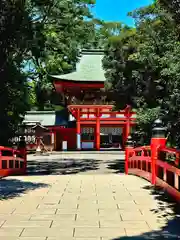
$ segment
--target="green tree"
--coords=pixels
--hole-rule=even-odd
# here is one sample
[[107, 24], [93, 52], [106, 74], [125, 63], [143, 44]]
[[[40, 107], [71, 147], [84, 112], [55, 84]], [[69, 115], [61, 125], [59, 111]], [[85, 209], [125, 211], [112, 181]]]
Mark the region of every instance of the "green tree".
[[133, 80], [133, 70], [136, 70], [137, 64], [132, 60], [128, 57], [136, 51], [136, 31], [137, 30], [125, 27], [123, 28], [118, 36], [113, 36], [109, 38], [109, 43], [106, 48], [105, 57], [103, 61], [104, 67], [107, 71], [106, 72], [106, 77], [108, 81], [108, 87], [114, 90], [114, 99], [117, 103], [116, 107], [122, 109], [128, 104], [133, 105], [133, 98], [136, 94], [136, 90], [135, 85], [132, 84]]
[[33, 0], [29, 0], [27, 6], [33, 27], [33, 36], [34, 38], [32, 51], [30, 53], [29, 59], [26, 60], [34, 70], [33, 72], [28, 72], [28, 75], [32, 80], [34, 82], [32, 90], [36, 96], [35, 108], [42, 110], [53, 107], [51, 101], [54, 96], [54, 92], [52, 95], [52, 84], [49, 75], [63, 74], [73, 70], [78, 60], [79, 49], [91, 38], [94, 36], [94, 26], [88, 19], [92, 18], [86, 1], [80, 0], [66, 0], [58, 1], [54, 0], [48, 1], [44, 0], [40, 1]]
[[180, 21], [180, 0], [159, 0], [159, 3], [172, 14], [175, 20], [179, 25]]
[[115, 38], [110, 39], [106, 56], [104, 60], [104, 66], [107, 71], [107, 76], [116, 94], [117, 108], [124, 108], [125, 104], [130, 104], [137, 110], [138, 116], [138, 125], [137, 129], [138, 133], [141, 138], [141, 144], [145, 143], [149, 143], [151, 132], [152, 124], [156, 117], [162, 117], [170, 132], [171, 132], [172, 142], [179, 143], [180, 130], [179, 121], [179, 100], [179, 53], [180, 49], [176, 25], [170, 15], [160, 7], [158, 3], [152, 4], [154, 5], [139, 9], [130, 14], [136, 21], [136, 29], [126, 29], [125, 31], [121, 31], [120, 35]]
[[93, 24], [94, 31], [91, 33], [93, 33], [90, 38], [89, 41], [83, 46], [86, 48], [104, 49], [105, 47], [108, 43], [109, 38], [113, 36], [119, 35], [120, 32], [123, 26], [124, 25], [120, 22], [108, 22], [98, 19], [93, 18], [91, 21], [92, 26]]
[[12, 137], [16, 130], [17, 126], [20, 122], [26, 110], [28, 110], [28, 86], [26, 76], [22, 73], [21, 69], [23, 68], [23, 59], [29, 48], [28, 43], [32, 40], [31, 29], [31, 25], [29, 21], [28, 13], [26, 12], [25, 7], [22, 0], [13, 1], [2, 0], [0, 3], [0, 80], [0, 103], [0, 145], [6, 145], [10, 137]]

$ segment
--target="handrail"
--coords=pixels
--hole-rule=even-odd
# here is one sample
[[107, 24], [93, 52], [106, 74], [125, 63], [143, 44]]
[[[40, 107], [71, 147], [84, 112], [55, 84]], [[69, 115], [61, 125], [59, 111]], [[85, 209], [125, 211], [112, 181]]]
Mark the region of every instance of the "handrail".
[[26, 173], [26, 167], [27, 163], [26, 154], [26, 149], [24, 149], [16, 150], [8, 147], [0, 146], [0, 177], [4, 177], [12, 175], [20, 175]]
[[[152, 150], [152, 146], [141, 146], [143, 147], [132, 148], [127, 151], [128, 157], [126, 158], [128, 167], [128, 173], [136, 175], [144, 178], [152, 182], [153, 175], [155, 177], [155, 185], [161, 186], [165, 190], [179, 201], [180, 201], [180, 151], [173, 148], [169, 148], [165, 146], [158, 146]], [[173, 155], [173, 160], [168, 162], [167, 156]], [[155, 155], [153, 154], [152, 155], [152, 151], [156, 151]], [[155, 169], [153, 169], [153, 160], [154, 162]], [[150, 153], [148, 156], [147, 152]], [[156, 158], [154, 159], [154, 155]]]
[[159, 160], [170, 162], [170, 160], [167, 160], [167, 156], [170, 156], [174, 158], [171, 160], [171, 164], [172, 164], [177, 167], [179, 167], [180, 165], [180, 151], [176, 149], [172, 148], [164, 147], [160, 147], [159, 150]]
[[163, 151], [173, 153], [180, 153], [180, 150], [178, 150], [174, 148], [164, 147], [160, 147], [161, 151]]
[[142, 146], [134, 148], [135, 151], [146, 150], [150, 150], [152, 148], [149, 146]]

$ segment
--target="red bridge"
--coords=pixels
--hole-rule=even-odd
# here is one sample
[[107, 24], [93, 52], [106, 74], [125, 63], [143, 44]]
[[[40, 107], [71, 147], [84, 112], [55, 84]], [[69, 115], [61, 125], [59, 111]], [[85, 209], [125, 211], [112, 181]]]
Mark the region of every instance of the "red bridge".
[[[59, 239], [115, 239], [125, 240], [132, 239], [179, 239], [180, 234], [179, 223], [180, 182], [179, 157], [179, 150], [166, 147], [165, 129], [161, 125], [161, 121], [156, 121], [156, 125], [153, 130], [153, 134], [150, 146], [133, 147], [133, 142], [130, 136], [128, 138], [125, 153], [115, 152], [66, 152], [48, 156], [28, 156], [28, 161], [26, 161], [26, 155], [24, 150], [19, 151], [3, 147], [0, 148], [0, 174], [2, 178], [0, 188], [0, 236], [4, 239], [26, 239], [30, 240], [41, 239], [46, 239], [50, 240]], [[123, 172], [123, 165], [125, 162], [125, 175]], [[38, 169], [42, 171], [37, 172]]]

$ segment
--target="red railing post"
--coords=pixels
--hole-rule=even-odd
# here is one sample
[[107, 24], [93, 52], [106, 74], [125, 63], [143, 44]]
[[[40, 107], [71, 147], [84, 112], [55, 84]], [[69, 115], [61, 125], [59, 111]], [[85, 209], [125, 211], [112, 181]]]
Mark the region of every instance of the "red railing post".
[[28, 172], [27, 171], [27, 151], [25, 147], [23, 152], [24, 164], [24, 173]]
[[131, 151], [132, 153], [133, 147], [133, 142], [131, 136], [128, 136], [125, 149], [125, 172], [126, 176], [128, 173], [129, 159], [129, 155]]
[[18, 148], [18, 150], [20, 154], [24, 160], [24, 164], [23, 171], [25, 174], [27, 170], [27, 152], [25, 138], [23, 137], [21, 137]]
[[175, 164], [178, 168], [180, 164], [180, 155], [179, 151], [176, 151], [175, 155], [176, 157]]
[[155, 121], [155, 125], [152, 131], [151, 146], [151, 173], [152, 175], [151, 182], [154, 186], [156, 183], [156, 162], [158, 158], [158, 151], [159, 147], [165, 147], [166, 143], [166, 138], [165, 136], [166, 130], [163, 126], [162, 121], [158, 119], [158, 120]]
[[0, 148], [0, 170], [2, 170], [2, 153]]

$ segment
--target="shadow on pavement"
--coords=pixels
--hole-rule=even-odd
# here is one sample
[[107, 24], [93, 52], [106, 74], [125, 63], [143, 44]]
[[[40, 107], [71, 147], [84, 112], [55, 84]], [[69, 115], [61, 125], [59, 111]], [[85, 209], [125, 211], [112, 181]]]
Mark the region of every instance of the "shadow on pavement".
[[122, 159], [115, 159], [117, 160], [109, 161], [107, 163], [107, 168], [113, 170], [115, 170], [114, 173], [124, 173], [125, 169], [125, 163], [124, 159], [120, 160]]
[[168, 221], [167, 225], [162, 228], [161, 230], [157, 231], [152, 231], [144, 233], [140, 235], [134, 236], [127, 236], [111, 239], [112, 240], [176, 240], [180, 239], [180, 227], [179, 223], [180, 223], [178, 218], [174, 218], [176, 219], [170, 220]]
[[15, 179], [1, 179], [0, 182], [0, 201], [5, 200], [16, 197], [20, 196], [20, 195], [32, 190], [34, 190], [40, 188], [48, 187], [50, 185], [41, 183], [36, 183], [25, 181], [23, 181]]
[[[42, 155], [50, 156], [55, 155], [59, 155], [63, 153], [67, 155], [70, 154], [78, 155], [80, 154], [87, 155], [91, 154], [92, 155], [97, 155], [102, 154], [102, 155], [104, 154], [117, 155], [118, 152], [119, 155], [123, 155], [125, 154], [124, 150], [117, 149], [113, 150], [115, 149], [101, 149], [97, 151], [95, 150], [86, 150], [76, 151], [78, 150], [63, 152], [57, 151], [57, 152], [55, 151], [51, 153], [46, 153]], [[31, 153], [28, 154], [30, 155], [35, 154], [35, 152]]]
[[73, 159], [69, 158], [67, 159], [59, 159], [47, 160], [43, 159], [39, 160], [38, 159], [33, 161], [28, 161], [28, 174], [31, 175], [52, 175], [71, 174], [76, 174], [81, 172], [94, 171], [99, 169], [100, 160], [90, 159]]
[[127, 236], [111, 239], [112, 240], [146, 240], [150, 239], [155, 240], [176, 240], [180, 239], [180, 204], [176, 203], [171, 197], [160, 188], [151, 186], [147, 186], [142, 188], [151, 192], [149, 193], [154, 196], [154, 197], [158, 202], [158, 207], [150, 210], [158, 215], [157, 219], [159, 222], [166, 220], [164, 223], [164, 226], [162, 227], [157, 231], [153, 230], [149, 232], [143, 233], [141, 235], [133, 236]]

